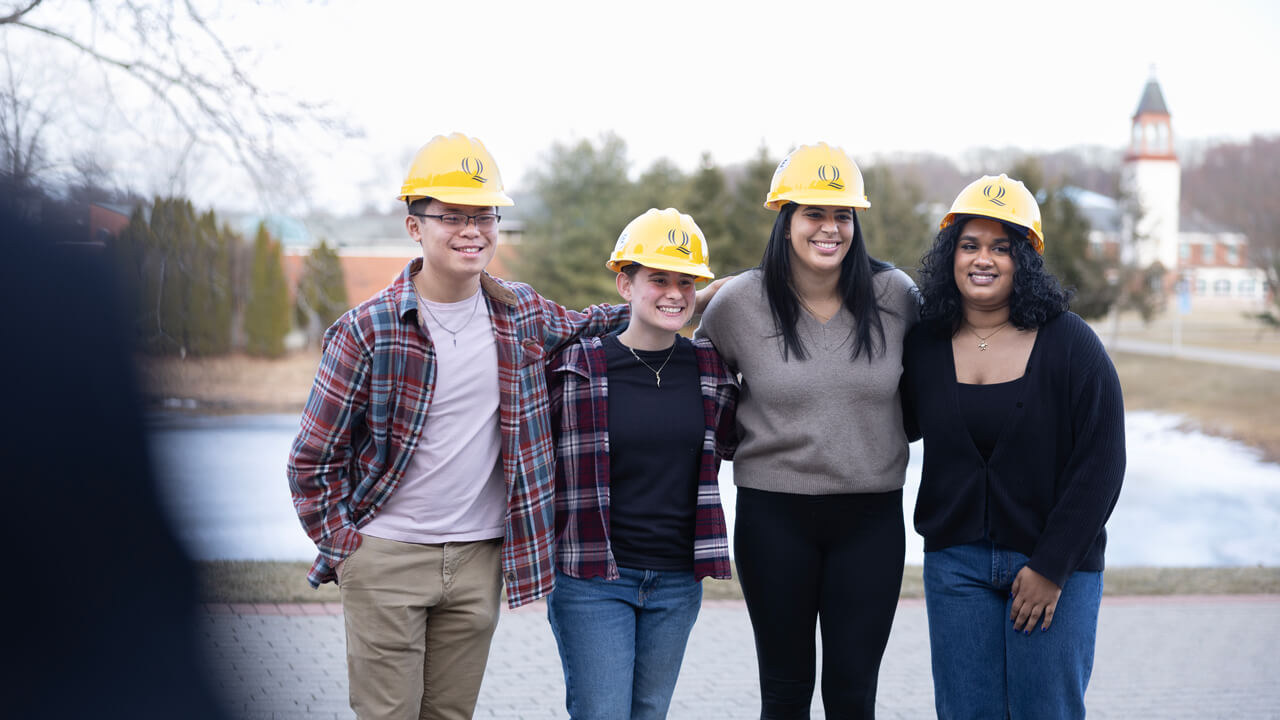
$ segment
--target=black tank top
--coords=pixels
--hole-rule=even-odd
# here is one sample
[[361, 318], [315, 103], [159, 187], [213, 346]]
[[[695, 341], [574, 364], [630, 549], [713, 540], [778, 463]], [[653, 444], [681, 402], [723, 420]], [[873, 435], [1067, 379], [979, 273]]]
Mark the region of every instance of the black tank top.
[[958, 396], [962, 416], [975, 445], [985, 460], [989, 460], [994, 450], [1005, 423], [1017, 400], [1024, 377], [1009, 382], [981, 385], [959, 383]]

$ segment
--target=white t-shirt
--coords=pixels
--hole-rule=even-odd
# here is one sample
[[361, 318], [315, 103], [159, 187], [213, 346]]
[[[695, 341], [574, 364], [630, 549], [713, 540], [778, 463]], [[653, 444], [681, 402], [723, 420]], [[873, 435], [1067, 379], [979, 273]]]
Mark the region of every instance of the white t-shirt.
[[480, 289], [474, 297], [455, 303], [433, 303], [419, 297], [419, 319], [430, 335], [436, 355], [436, 382], [421, 437], [400, 484], [374, 519], [360, 528], [360, 533], [391, 540], [416, 543], [464, 542], [504, 537], [507, 502], [506, 486], [500, 462], [501, 444], [497, 350], [486, 302]]

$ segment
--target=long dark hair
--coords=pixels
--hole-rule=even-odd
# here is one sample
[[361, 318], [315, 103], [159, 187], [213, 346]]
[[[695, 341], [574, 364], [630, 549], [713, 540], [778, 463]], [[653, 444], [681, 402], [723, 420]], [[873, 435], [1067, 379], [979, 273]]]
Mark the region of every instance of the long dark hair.
[[[1009, 301], [1011, 325], [1021, 330], [1038, 328], [1067, 310], [1073, 293], [1063, 288], [1055, 276], [1046, 270], [1042, 256], [1033, 248], [1027, 238], [1027, 230], [998, 219], [1010, 239], [1010, 250], [1015, 268], [1012, 293]], [[958, 215], [953, 223], [939, 231], [932, 246], [922, 258], [920, 271], [921, 319], [939, 322], [953, 334], [959, 330], [963, 321], [963, 308], [960, 295], [954, 279], [954, 256], [960, 235], [965, 225], [977, 215]]]
[[[892, 264], [870, 257], [866, 250], [857, 213], [853, 211], [854, 230], [851, 245], [841, 264], [838, 290], [843, 304], [854, 317], [852, 360], [865, 352], [869, 360], [885, 351], [885, 337], [880, 311], [891, 312], [878, 304], [872, 281], [873, 275], [893, 268]], [[807, 360], [807, 353], [797, 330], [801, 304], [791, 281], [791, 243], [788, 237], [791, 220], [799, 205], [790, 201], [779, 211], [761, 262], [765, 292], [776, 327], [784, 342], [784, 361], [791, 353], [800, 360]], [[873, 328], [878, 340], [873, 339]]]

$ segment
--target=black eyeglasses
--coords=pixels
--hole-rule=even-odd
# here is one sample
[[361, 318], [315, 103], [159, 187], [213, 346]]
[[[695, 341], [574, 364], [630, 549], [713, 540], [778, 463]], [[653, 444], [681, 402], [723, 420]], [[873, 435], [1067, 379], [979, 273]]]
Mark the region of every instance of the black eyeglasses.
[[478, 230], [485, 231], [491, 230], [497, 226], [502, 217], [496, 213], [483, 213], [472, 215], [461, 213], [428, 214], [416, 213], [410, 213], [416, 217], [433, 218], [438, 220], [447, 227], [456, 228], [465, 227], [469, 220], [474, 222]]

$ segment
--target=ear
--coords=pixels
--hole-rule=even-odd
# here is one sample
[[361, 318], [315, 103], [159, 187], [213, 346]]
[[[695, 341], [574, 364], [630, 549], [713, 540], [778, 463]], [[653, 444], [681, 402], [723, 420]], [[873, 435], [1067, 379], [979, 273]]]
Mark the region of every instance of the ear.
[[416, 243], [421, 244], [422, 240], [418, 218], [411, 215], [406, 215], [405, 222], [405, 227], [411, 239]]
[[632, 282], [630, 277], [624, 272], [618, 272], [616, 278], [616, 286], [620, 296], [626, 301], [630, 303], [632, 295]]

